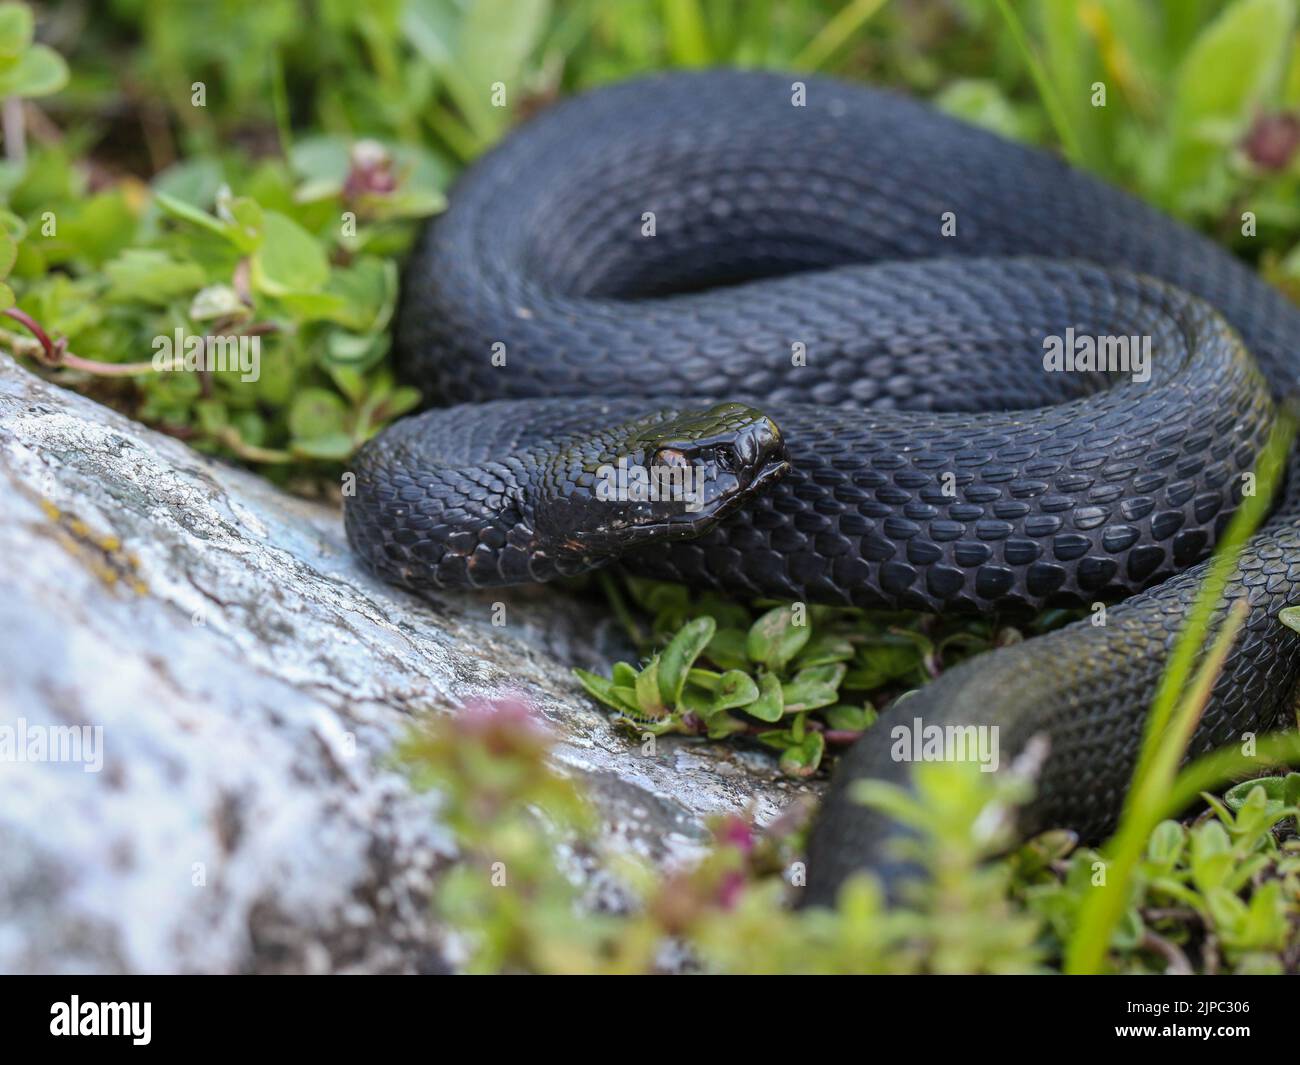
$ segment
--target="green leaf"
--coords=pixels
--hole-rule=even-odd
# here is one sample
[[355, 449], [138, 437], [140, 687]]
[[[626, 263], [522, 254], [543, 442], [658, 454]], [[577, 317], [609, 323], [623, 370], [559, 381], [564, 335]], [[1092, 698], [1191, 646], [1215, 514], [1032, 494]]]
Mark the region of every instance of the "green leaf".
[[795, 659], [793, 665], [797, 669], [843, 662], [852, 659], [855, 650], [852, 642], [843, 635], [828, 632], [813, 635]]
[[946, 86], [933, 102], [938, 109], [1012, 140], [1025, 140], [1030, 130], [1002, 88], [992, 79], [958, 78]]
[[[89, 266], [98, 268], [136, 242], [138, 227], [137, 213], [124, 184], [71, 204], [58, 212], [58, 233], [51, 247], [45, 247], [52, 261], [73, 262], [79, 267]], [[47, 241], [39, 226], [34, 229], [33, 238], [45, 246]]]
[[708, 65], [713, 58], [708, 36], [705, 17], [698, 0], [664, 0], [663, 7], [667, 43], [673, 64], [685, 67], [702, 67]]
[[225, 179], [221, 161], [210, 157], [193, 157], [169, 166], [153, 178], [151, 185], [155, 198], [162, 194], [175, 201], [197, 209], [201, 209], [213, 203]]
[[196, 291], [206, 281], [203, 269], [195, 263], [176, 261], [163, 251], [152, 249], [131, 248], [104, 265], [104, 272], [110, 282], [106, 297], [112, 301], [135, 301], [164, 307], [174, 297]]
[[393, 419], [401, 416], [415, 409], [420, 405], [422, 398], [422, 393], [417, 387], [407, 385], [396, 388], [383, 399], [383, 412], [388, 419]]
[[62, 89], [69, 81], [69, 70], [62, 56], [52, 49], [37, 43], [22, 54], [13, 66], [6, 69], [0, 67], [0, 96], [29, 98], [49, 95]]
[[201, 322], [219, 319], [245, 319], [251, 314], [251, 310], [242, 300], [233, 287], [225, 284], [209, 285], [202, 289], [194, 296], [189, 309], [189, 316], [193, 322]]
[[711, 693], [717, 690], [723, 674], [710, 670], [698, 668], [693, 668], [688, 671], [687, 682]]
[[706, 616], [691, 621], [677, 633], [660, 655], [659, 680], [660, 692], [664, 703], [670, 706], [676, 705], [690, 669], [695, 661], [714, 635], [716, 624], [712, 618]]
[[660, 719], [654, 719], [647, 717], [638, 711], [619, 713], [613, 719], [614, 723], [630, 729], [638, 734], [664, 735], [675, 732], [686, 732], [680, 721], [671, 715]]
[[677, 710], [683, 713], [693, 713], [702, 719], [706, 720], [715, 713], [712, 703], [712, 697], [710, 692], [688, 682], [678, 697]]
[[[335, 321], [343, 317], [350, 317], [350, 312], [343, 298], [332, 293], [321, 291], [319, 292], [286, 292], [278, 297], [284, 308], [300, 322]], [[343, 359], [336, 359], [331, 361], [337, 365], [355, 365], [361, 360]], [[342, 334], [349, 337], [353, 334]]]
[[1289, 808], [1300, 808], [1300, 772], [1291, 772], [1284, 778], [1283, 795], [1283, 801]]
[[706, 649], [705, 654], [708, 659], [724, 669], [747, 669], [750, 663], [746, 651], [747, 634], [745, 630], [734, 628], [719, 628]]
[[328, 134], [320, 134], [297, 139], [290, 150], [290, 162], [296, 174], [301, 178], [330, 182], [340, 189], [349, 173], [351, 142], [346, 136]]
[[1047, 871], [1054, 862], [1065, 859], [1078, 843], [1077, 834], [1067, 830], [1049, 830], [1027, 841], [1015, 854], [1015, 860], [1020, 878], [1028, 878]]
[[1237, 119], [1246, 117], [1252, 107], [1276, 79], [1281, 58], [1288, 48], [1293, 6], [1288, 0], [1236, 0], [1205, 28], [1181, 62], [1176, 84], [1175, 119], [1184, 123], [1204, 122], [1208, 119]]
[[661, 697], [658, 678], [660, 660], [657, 655], [637, 677], [635, 687], [638, 707], [649, 716], [656, 718], [664, 717], [669, 711]]
[[1172, 114], [1172, 148], [1165, 172], [1166, 198], [1188, 209], [1216, 210], [1228, 195], [1226, 176], [1228, 149], [1239, 138], [1259, 105], [1277, 88], [1291, 45], [1293, 6], [1290, 0], [1236, 0], [1205, 28], [1182, 59], [1176, 78]]
[[775, 673], [779, 671], [807, 644], [811, 635], [811, 627], [804, 618], [804, 624], [795, 624], [793, 608], [789, 606], [782, 606], [770, 610], [757, 620], [749, 631], [747, 639], [747, 654], [751, 660], [762, 664]]
[[1252, 779], [1236, 784], [1226, 792], [1223, 797], [1225, 803], [1230, 810], [1239, 811], [1243, 809], [1254, 790], [1258, 787], [1267, 799], [1275, 800], [1281, 806], [1284, 802], [1285, 779], [1279, 775]]
[[622, 711], [634, 715], [638, 720], [643, 719], [639, 705], [635, 685], [631, 686], [617, 685], [613, 687], [612, 692]]
[[622, 702], [614, 695], [614, 682], [609, 679], [576, 667], [573, 672], [587, 691], [591, 695], [599, 701], [616, 710], [623, 710]]
[[[332, 366], [352, 366], [364, 371], [379, 363], [388, 352], [392, 338], [385, 332], [363, 335], [357, 335], [341, 330], [332, 330], [327, 339], [327, 365]], [[291, 298], [285, 297], [287, 303]]]
[[682, 614], [688, 609], [690, 601], [689, 591], [681, 585], [647, 579], [628, 577], [627, 582], [628, 590], [634, 601], [648, 612], [655, 614]]
[[327, 437], [344, 432], [348, 411], [343, 399], [332, 391], [321, 388], [305, 388], [295, 396], [288, 413], [288, 424], [290, 433], [295, 440], [308, 441]]
[[244, 196], [227, 199], [218, 198], [218, 213], [225, 225], [227, 237], [242, 251], [250, 253], [256, 250], [264, 240], [265, 216], [262, 207], [252, 198]]
[[16, 241], [21, 242], [27, 236], [27, 225], [19, 216], [8, 210], [0, 208], [0, 227], [11, 237]]
[[264, 216], [259, 204], [247, 196], [226, 200], [220, 204], [223, 217], [211, 215], [190, 201], [157, 189], [153, 193], [153, 200], [168, 215], [216, 234], [244, 252], [255, 251], [263, 239]]
[[34, 25], [31, 10], [25, 3], [7, 2], [0, 4], [0, 57], [11, 59], [17, 58], [32, 42]]
[[782, 687], [777, 677], [771, 674], [766, 674], [761, 678], [758, 698], [744, 707], [745, 712], [763, 721], [773, 723], [780, 720], [785, 710]]
[[0, 230], [0, 278], [7, 277], [12, 269], [17, 256], [18, 248], [17, 241], [5, 230]]
[[191, 203], [159, 190], [154, 191], [154, 201], [164, 212], [180, 220], [199, 226], [224, 238], [229, 239], [229, 227], [220, 220]]
[[422, 218], [438, 213], [445, 209], [447, 200], [437, 189], [403, 188], [389, 194], [364, 196], [360, 200], [360, 206], [369, 217], [382, 220]]
[[331, 276], [328, 260], [321, 243], [295, 221], [275, 211], [265, 211], [263, 241], [252, 261], [253, 282], [259, 290], [273, 296], [318, 292]]
[[824, 666], [816, 666], [800, 671], [792, 681], [782, 685], [785, 714], [803, 712], [832, 705], [838, 701], [838, 690], [847, 668], [842, 662]]
[[785, 728], [774, 730], [770, 730], [757, 733], [755, 738], [760, 742], [775, 749], [783, 751], [800, 742], [793, 737], [790, 729]]
[[467, 9], [458, 29], [454, 67], [442, 69], [457, 102], [482, 136], [499, 130], [505, 125], [509, 109], [492, 107], [491, 90], [496, 82], [504, 83], [507, 90], [507, 103], [513, 106], [523, 97], [522, 73], [525, 61], [540, 41], [545, 30], [550, 7], [549, 0], [475, 0]]
[[[616, 678], [612, 680], [576, 667], [573, 671], [590, 695], [622, 715], [629, 715], [626, 719], [628, 723], [641, 727], [640, 712], [637, 706], [635, 689], [616, 682], [620, 679], [616, 666]], [[624, 663], [618, 663], [628, 670], [632, 669]]]
[[1237, 949], [1252, 949], [1275, 950], [1282, 949], [1286, 944], [1288, 930], [1287, 907], [1281, 892], [1281, 881], [1271, 880], [1262, 885], [1252, 894], [1245, 916], [1238, 923], [1238, 933], [1233, 944]]
[[342, 460], [348, 458], [356, 447], [356, 443], [349, 434], [341, 432], [327, 434], [309, 439], [294, 439], [293, 444], [293, 452], [298, 455], [321, 460]]
[[910, 636], [899, 633], [888, 633], [872, 640], [859, 650], [851, 669], [844, 679], [844, 686], [856, 690], [870, 691], [896, 680], [913, 675], [923, 661], [924, 651], [920, 643]]
[[1191, 835], [1191, 857], [1190, 864], [1194, 883], [1203, 894], [1223, 885], [1232, 871], [1235, 860], [1227, 832], [1219, 821], [1207, 821], [1196, 828]]
[[1223, 802], [1227, 809], [1237, 813], [1234, 835], [1256, 838], [1288, 815], [1288, 811], [1294, 808], [1294, 804], [1287, 802], [1288, 781], [1292, 776], [1300, 780], [1300, 774], [1290, 774], [1287, 778], [1276, 776], [1260, 778], [1240, 783], [1229, 789], [1223, 796]]
[[863, 731], [875, 722], [877, 714], [874, 707], [868, 704], [861, 707], [843, 704], [830, 707], [823, 715], [829, 727], [836, 730], [855, 731]]
[[1167, 869], [1172, 868], [1180, 858], [1185, 845], [1186, 833], [1182, 826], [1176, 821], [1167, 820], [1158, 824], [1148, 840], [1147, 855], [1150, 860]]
[[1216, 929], [1223, 935], [1234, 938], [1238, 927], [1243, 924], [1247, 915], [1247, 908], [1245, 903], [1230, 891], [1222, 888], [1214, 888], [1205, 892], [1205, 900]]
[[1279, 611], [1278, 618], [1283, 624], [1295, 631], [1300, 632], [1300, 607], [1287, 607]]
[[1143, 939], [1144, 929], [1140, 913], [1135, 908], [1131, 908], [1126, 911], [1117, 924], [1111, 939], [1112, 946], [1120, 950], [1130, 952], [1136, 949]]
[[800, 778], [809, 777], [816, 773], [825, 750], [825, 742], [822, 733], [813, 731], [806, 734], [800, 742], [787, 748], [782, 754], [779, 761], [780, 770], [787, 775]]
[[748, 674], [737, 670], [731, 670], [723, 674], [713, 694], [711, 712], [744, 707], [748, 713], [750, 706], [759, 696], [759, 688]]
[[200, 425], [204, 432], [214, 436], [218, 435], [224, 428], [230, 424], [229, 412], [225, 403], [219, 400], [211, 399], [201, 399], [195, 403], [195, 410]]
[[332, 317], [339, 324], [357, 333], [375, 333], [386, 329], [393, 313], [398, 293], [398, 276], [396, 263], [373, 256], [361, 256], [349, 266], [331, 272], [326, 291], [340, 300], [339, 313]]
[[718, 740], [737, 733], [746, 731], [748, 727], [744, 721], [724, 712], [709, 714], [706, 719], [707, 735], [710, 739]]

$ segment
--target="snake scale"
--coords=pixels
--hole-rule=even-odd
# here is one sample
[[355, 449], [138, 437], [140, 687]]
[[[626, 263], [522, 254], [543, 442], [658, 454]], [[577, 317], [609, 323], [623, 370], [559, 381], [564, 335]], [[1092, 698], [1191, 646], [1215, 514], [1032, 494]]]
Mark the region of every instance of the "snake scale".
[[[1153, 691], [1211, 553], [1300, 366], [1300, 311], [1227, 252], [1138, 200], [1039, 151], [1008, 142], [901, 96], [836, 81], [718, 70], [668, 75], [606, 87], [549, 108], [468, 169], [414, 251], [405, 276], [395, 341], [400, 371], [447, 406], [400, 421], [364, 447], [344, 518], [353, 548], [380, 576], [413, 588], [485, 587], [572, 575], [617, 561], [631, 572], [736, 594], [878, 608], [1018, 615], [1053, 606], [1115, 602], [1103, 627], [1084, 621], [965, 662], [909, 698], [898, 713], [927, 723], [998, 725], [1005, 760], [1038, 734], [1049, 742], [1026, 824], [1067, 826], [1093, 838], [1116, 821]], [[1281, 607], [1300, 602], [1300, 494], [1293, 477], [1267, 524], [1240, 558], [1226, 593], [1250, 610], [1190, 746], [1195, 754], [1284, 723], [1297, 675], [1297, 637], [1276, 619]], [[910, 767], [891, 758], [887, 727], [876, 727], [842, 758], [811, 838], [808, 901], [825, 904], [854, 869], [891, 870], [888, 821], [849, 799], [847, 783], [864, 776], [907, 782]], [[1047, 369], [1047, 337], [1148, 337], [1149, 373]], [[599, 492], [598, 472], [620, 462], [698, 473], [693, 502]]]

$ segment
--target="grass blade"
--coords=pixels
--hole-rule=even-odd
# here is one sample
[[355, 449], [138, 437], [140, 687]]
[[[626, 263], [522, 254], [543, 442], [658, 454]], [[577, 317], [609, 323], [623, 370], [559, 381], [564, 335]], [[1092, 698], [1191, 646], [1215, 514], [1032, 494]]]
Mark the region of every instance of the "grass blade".
[[677, 64], [688, 67], [704, 67], [713, 60], [702, 11], [697, 0], [663, 0], [667, 41], [672, 59]]
[[818, 69], [884, 6], [885, 0], [852, 0], [836, 13], [796, 57], [792, 65], [796, 69]]
[[1289, 418], [1280, 419], [1259, 459], [1258, 493], [1246, 499], [1230, 522], [1175, 645], [1148, 715], [1142, 748], [1118, 829], [1106, 847], [1108, 879], [1085, 899], [1065, 955], [1066, 973], [1101, 973], [1113, 934], [1126, 909], [1132, 877], [1152, 829], [1166, 816], [1178, 766], [1208, 700], [1214, 682], [1249, 610], [1244, 600], [1235, 602], [1220, 626], [1210, 650], [1192, 674], [1198, 654], [1203, 646], [1214, 610], [1219, 606], [1226, 582], [1245, 543], [1266, 514], [1295, 430]]
[[1068, 159], [1076, 165], [1083, 165], [1084, 157], [1082, 147], [1061, 100], [1031, 44], [1020, 20], [1006, 0], [995, 0], [997, 6], [1018, 50], [1022, 56], [1038, 91], [1041, 100]]

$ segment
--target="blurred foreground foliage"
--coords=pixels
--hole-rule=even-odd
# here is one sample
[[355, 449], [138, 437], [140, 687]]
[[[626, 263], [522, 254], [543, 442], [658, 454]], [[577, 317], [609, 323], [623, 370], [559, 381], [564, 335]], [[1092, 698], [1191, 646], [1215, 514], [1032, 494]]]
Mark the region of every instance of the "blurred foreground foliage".
[[[972, 762], [918, 764], [913, 794], [871, 781], [860, 797], [918, 830], [907, 854], [930, 873], [903, 905], [888, 907], [877, 883], [865, 875], [846, 884], [835, 909], [791, 910], [802, 885], [799, 819], [786, 816], [763, 832], [741, 816], [718, 819], [714, 849], [701, 862], [660, 877], [632, 852], [610, 849], [592, 832], [597, 817], [578, 788], [546, 765], [549, 737], [536, 715], [520, 700], [470, 704], [457, 715], [429, 721], [408, 738], [401, 756], [417, 784], [439, 789], [441, 817], [456, 834], [462, 854], [437, 887], [437, 912], [452, 933], [448, 962], [478, 972], [619, 973], [694, 970], [730, 973], [962, 973], [1051, 972], [1060, 966], [1084, 900], [1106, 879], [1107, 861], [1063, 832], [1046, 833], [1005, 855], [1016, 805], [1030, 795], [1030, 784], [1011, 774], [982, 774]], [[1130, 883], [1127, 906], [1105, 953], [1105, 971], [1144, 973], [1279, 973], [1300, 971], [1300, 840], [1294, 833], [1300, 802], [1300, 773], [1240, 783], [1192, 825], [1162, 820], [1151, 835]], [[592, 863], [619, 886], [612, 902], [608, 886], [594, 899]]]

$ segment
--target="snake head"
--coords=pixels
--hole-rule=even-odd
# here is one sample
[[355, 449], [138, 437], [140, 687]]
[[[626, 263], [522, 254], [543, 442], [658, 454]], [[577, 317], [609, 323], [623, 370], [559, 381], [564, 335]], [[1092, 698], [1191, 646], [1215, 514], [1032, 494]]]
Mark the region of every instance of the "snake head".
[[722, 403], [703, 410], [671, 411], [645, 417], [592, 437], [599, 445], [588, 447], [577, 464], [570, 456], [566, 470], [551, 482], [562, 486], [537, 513], [539, 530], [554, 544], [562, 534], [565, 551], [588, 558], [611, 557], [630, 549], [660, 542], [698, 537], [784, 475], [789, 469], [784, 442], [776, 424], [761, 412], [739, 403]]

